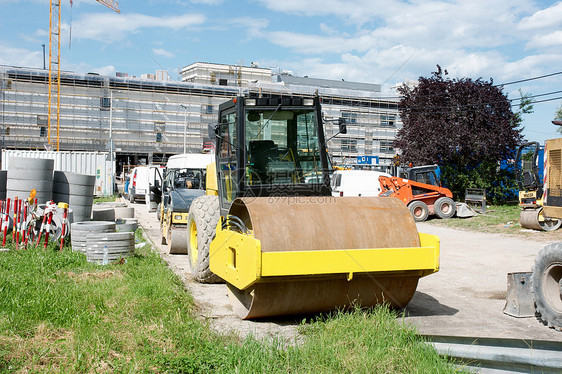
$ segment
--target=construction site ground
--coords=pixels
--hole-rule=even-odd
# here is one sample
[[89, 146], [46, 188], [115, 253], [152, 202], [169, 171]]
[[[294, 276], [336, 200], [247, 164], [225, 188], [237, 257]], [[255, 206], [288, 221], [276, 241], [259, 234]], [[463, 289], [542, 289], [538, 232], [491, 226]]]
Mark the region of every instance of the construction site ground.
[[[535, 317], [517, 318], [506, 315], [502, 312], [506, 302], [507, 273], [531, 271], [536, 255], [549, 241], [495, 234], [464, 231], [435, 226], [428, 223], [418, 223], [418, 231], [439, 236], [441, 244], [441, 267], [439, 272], [421, 279], [416, 292], [401, 321], [415, 326], [420, 334], [480, 337], [494, 337], [541, 340], [562, 341], [562, 333], [543, 325]], [[180, 277], [194, 299], [199, 316], [208, 322], [213, 329], [220, 332], [234, 332], [241, 336], [253, 335], [260, 338], [270, 337], [291, 340], [298, 337], [298, 327], [304, 317], [289, 318], [260, 321], [244, 321], [234, 314], [228, 298], [226, 285], [222, 284], [200, 284], [193, 280], [186, 255], [170, 255], [165, 245], [161, 244], [159, 224], [155, 213], [149, 213], [146, 204], [134, 202], [135, 214], [153, 246], [159, 250], [164, 261]]]

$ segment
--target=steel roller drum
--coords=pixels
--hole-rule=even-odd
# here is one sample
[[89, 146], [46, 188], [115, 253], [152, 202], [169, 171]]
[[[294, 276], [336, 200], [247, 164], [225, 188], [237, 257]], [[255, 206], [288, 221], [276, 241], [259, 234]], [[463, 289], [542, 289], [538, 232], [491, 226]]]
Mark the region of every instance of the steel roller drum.
[[548, 218], [543, 215], [543, 207], [533, 209], [523, 209], [520, 214], [519, 222], [522, 227], [542, 231], [553, 231], [558, 229], [562, 224], [562, 220], [554, 218]]
[[[231, 205], [230, 214], [239, 217], [261, 243], [261, 252], [315, 250], [420, 247], [420, 240], [415, 223], [407, 207], [396, 198], [360, 197], [295, 197], [271, 198], [239, 198]], [[312, 275], [297, 278], [282, 277], [267, 283], [257, 283], [245, 290], [240, 290], [227, 283], [229, 296], [235, 312], [245, 319], [273, 316], [323, 312], [340, 308], [344, 309], [357, 305], [368, 307], [383, 303], [399, 308], [406, 306], [415, 292], [420, 275], [415, 272], [403, 272], [396, 274], [358, 274], [348, 281], [347, 274], [336, 274], [321, 276]]]

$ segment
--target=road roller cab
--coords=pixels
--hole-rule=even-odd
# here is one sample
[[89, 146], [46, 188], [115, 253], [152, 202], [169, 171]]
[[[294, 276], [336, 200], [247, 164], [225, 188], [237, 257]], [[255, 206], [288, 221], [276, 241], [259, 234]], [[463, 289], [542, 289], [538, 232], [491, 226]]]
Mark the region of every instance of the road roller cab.
[[[373, 197], [332, 197], [320, 102], [318, 97], [291, 97], [238, 97], [219, 106], [219, 124], [212, 127], [211, 135], [216, 141], [216, 162], [208, 169], [207, 195], [196, 199], [193, 203], [188, 218], [188, 257], [194, 277], [197, 281], [209, 283], [226, 281], [234, 311], [243, 318], [253, 318], [321, 312], [358, 305], [366, 307], [386, 302], [395, 307], [404, 307], [414, 294], [419, 278], [437, 271], [439, 267], [439, 242], [437, 237], [418, 233], [408, 209], [398, 199]], [[208, 179], [216, 175], [214, 182]]]

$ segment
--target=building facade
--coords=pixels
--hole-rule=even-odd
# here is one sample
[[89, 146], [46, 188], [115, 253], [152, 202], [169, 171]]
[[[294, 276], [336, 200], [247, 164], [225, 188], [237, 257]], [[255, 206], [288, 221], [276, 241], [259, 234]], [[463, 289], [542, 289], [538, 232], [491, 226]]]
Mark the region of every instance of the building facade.
[[[347, 121], [348, 134], [336, 136], [327, 143], [334, 164], [362, 165], [387, 169], [395, 153], [392, 144], [400, 125], [396, 101], [380, 99], [380, 85], [316, 79], [273, 73], [271, 69], [202, 63], [196, 63], [181, 69], [182, 82], [162, 81], [124, 76], [114, 77], [66, 72], [61, 72], [61, 87], [60, 120], [58, 126], [48, 123], [48, 70], [0, 66], [0, 142], [3, 149], [53, 150], [57, 144], [61, 151], [109, 151], [109, 140], [112, 140], [119, 171], [128, 166], [149, 163], [164, 163], [170, 155], [186, 152], [201, 152], [207, 145], [208, 125], [216, 123], [219, 104], [238, 95], [259, 96], [297, 95], [307, 97], [318, 94], [323, 102], [323, 115], [326, 120], [333, 120], [343, 116]], [[325, 121], [326, 138], [330, 138], [338, 130], [335, 122]]]

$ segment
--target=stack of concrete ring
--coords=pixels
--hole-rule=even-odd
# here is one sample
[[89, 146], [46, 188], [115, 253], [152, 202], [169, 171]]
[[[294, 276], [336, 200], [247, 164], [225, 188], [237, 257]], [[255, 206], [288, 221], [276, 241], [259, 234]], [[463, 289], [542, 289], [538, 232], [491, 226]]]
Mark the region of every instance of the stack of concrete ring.
[[53, 201], [68, 203], [73, 212], [73, 218], [75, 222], [89, 221], [91, 216], [96, 176], [60, 171], [54, 171], [53, 182]]
[[134, 217], [134, 209], [126, 207], [126, 204], [112, 203], [100, 203], [94, 205], [92, 213], [93, 221], [72, 223], [71, 228], [71, 241], [72, 249], [85, 254], [88, 262], [104, 265], [129, 257], [134, 253], [135, 245], [134, 233], [138, 227], [138, 222]]
[[90, 235], [101, 235], [115, 232], [115, 222], [97, 221], [86, 221], [84, 222], [76, 222], [71, 224], [71, 242], [72, 250], [85, 254], [87, 253], [87, 237]]
[[[10, 198], [13, 202], [15, 197], [23, 200], [31, 196], [31, 190], [35, 190], [35, 197], [39, 205], [44, 207], [47, 202], [52, 200], [56, 203], [62, 202], [69, 204], [68, 222], [90, 221], [96, 178], [95, 176], [54, 170], [55, 161], [51, 159], [43, 159], [20, 157], [9, 157], [8, 171], [0, 171], [0, 199]], [[60, 218], [52, 224], [60, 229], [59, 220], [62, 224], [62, 210], [60, 210]], [[14, 216], [12, 208], [9, 215]]]
[[103, 265], [124, 259], [134, 254], [135, 244], [134, 231], [116, 232], [116, 223], [103, 221], [89, 221], [85, 222], [79, 222], [71, 224], [71, 244], [73, 250], [85, 254], [88, 262], [90, 262]]
[[87, 246], [86, 257], [88, 262], [92, 262], [98, 264], [106, 264], [120, 260], [131, 256], [134, 252], [135, 245], [133, 232], [111, 232], [113, 233], [93, 234], [88, 234], [86, 240]]
[[92, 217], [94, 221], [110, 221], [115, 222], [116, 226], [115, 232], [129, 232], [127, 231], [135, 232], [138, 227], [138, 221], [134, 217], [134, 208], [128, 206], [124, 203], [96, 203], [93, 208]]

